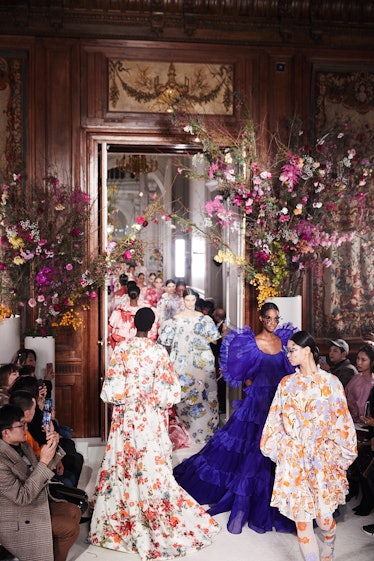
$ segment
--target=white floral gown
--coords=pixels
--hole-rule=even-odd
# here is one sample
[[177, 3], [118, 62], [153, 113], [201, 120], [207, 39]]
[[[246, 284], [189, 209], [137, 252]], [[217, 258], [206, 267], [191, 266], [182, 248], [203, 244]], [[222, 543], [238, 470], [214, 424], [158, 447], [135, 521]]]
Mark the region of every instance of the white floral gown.
[[220, 530], [219, 525], [176, 482], [172, 473], [172, 448], [168, 433], [167, 409], [180, 399], [180, 385], [167, 352], [163, 347], [146, 338], [135, 338], [119, 343], [115, 349], [106, 376], [101, 394], [102, 401], [114, 404], [111, 428], [93, 499], [94, 507], [89, 537], [94, 545], [128, 553], [137, 551], [143, 561], [151, 559], [167, 559], [186, 554], [189, 550], [201, 548], [210, 544], [212, 536]]
[[216, 326], [210, 316], [201, 314], [192, 318], [177, 316], [166, 321], [161, 327], [159, 334], [159, 343], [171, 348], [170, 357], [179, 376], [182, 390], [181, 402], [177, 404], [176, 409], [179, 418], [185, 426], [193, 443], [204, 444], [211, 438], [218, 426], [218, 409], [217, 386], [214, 357], [210, 347], [210, 342], [218, 340], [221, 336]]

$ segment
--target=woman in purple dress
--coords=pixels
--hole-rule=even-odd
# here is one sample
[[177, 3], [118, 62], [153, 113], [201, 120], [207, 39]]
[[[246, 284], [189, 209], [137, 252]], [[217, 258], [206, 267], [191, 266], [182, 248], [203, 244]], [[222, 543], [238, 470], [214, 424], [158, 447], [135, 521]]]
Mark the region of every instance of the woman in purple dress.
[[295, 532], [295, 523], [281, 515], [278, 510], [270, 506], [270, 502], [274, 480], [274, 464], [261, 453], [259, 445], [264, 424], [278, 384], [282, 377], [294, 371], [287, 359], [285, 345], [295, 330], [290, 324], [277, 329], [279, 321], [279, 311], [275, 303], [267, 302], [260, 309], [261, 332], [256, 336], [248, 326], [241, 330], [231, 331], [223, 341], [221, 349], [221, 369], [224, 379], [232, 386], [239, 386], [244, 383], [244, 400], [235, 403], [235, 411], [225, 425], [219, 429], [201, 451], [185, 460], [174, 469], [174, 475], [180, 485], [201, 504], [211, 505], [209, 512], [212, 516], [222, 512], [231, 511], [227, 527], [230, 533], [240, 534], [245, 523], [252, 529], [259, 533], [275, 530], [282, 532]]

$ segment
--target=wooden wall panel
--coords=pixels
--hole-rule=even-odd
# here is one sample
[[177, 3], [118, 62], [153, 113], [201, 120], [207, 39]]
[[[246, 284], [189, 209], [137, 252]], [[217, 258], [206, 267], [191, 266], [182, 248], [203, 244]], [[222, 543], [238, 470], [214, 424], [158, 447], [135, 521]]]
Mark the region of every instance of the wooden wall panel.
[[[0, 36], [0, 47], [25, 49], [28, 54], [28, 80], [27, 165], [29, 178], [42, 178], [50, 165], [63, 181], [83, 182], [82, 188], [94, 188], [96, 197], [98, 188], [94, 160], [96, 156], [91, 137], [117, 139], [156, 144], [181, 140], [170, 126], [169, 117], [161, 114], [107, 114], [107, 59], [111, 57], [129, 57], [135, 60], [150, 60], [215, 63], [220, 62], [234, 64], [236, 90], [256, 122], [262, 123], [271, 131], [277, 130], [288, 117], [297, 114], [307, 121], [310, 111], [312, 69], [317, 65], [333, 65], [345, 63], [359, 67], [374, 59], [374, 49], [350, 50], [348, 42], [344, 49], [328, 48], [316, 42], [306, 46], [263, 46], [259, 41], [234, 45], [210, 44], [152, 41], [131, 41], [108, 39], [34, 38], [30, 37]], [[58, 420], [74, 428], [74, 436], [96, 436], [100, 434], [100, 380], [99, 319], [99, 309], [95, 301], [88, 315], [85, 328], [78, 333], [60, 334], [57, 340], [56, 369], [56, 400]], [[255, 327], [258, 316], [252, 295], [248, 290], [246, 304], [246, 319]], [[234, 127], [244, 111], [238, 111], [233, 118], [226, 118], [229, 125]], [[97, 230], [90, 244], [90, 251], [97, 249]], [[94, 223], [98, 224], [98, 217], [94, 215]], [[285, 68], [276, 67], [283, 63]]]

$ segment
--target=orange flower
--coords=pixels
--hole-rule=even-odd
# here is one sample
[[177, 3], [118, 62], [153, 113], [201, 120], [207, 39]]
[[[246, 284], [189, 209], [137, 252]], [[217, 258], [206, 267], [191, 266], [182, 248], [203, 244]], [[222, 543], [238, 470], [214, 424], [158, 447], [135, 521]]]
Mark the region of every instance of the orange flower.
[[331, 393], [331, 391], [329, 387], [327, 386], [323, 386], [321, 391], [323, 396], [325, 397], [329, 397]]

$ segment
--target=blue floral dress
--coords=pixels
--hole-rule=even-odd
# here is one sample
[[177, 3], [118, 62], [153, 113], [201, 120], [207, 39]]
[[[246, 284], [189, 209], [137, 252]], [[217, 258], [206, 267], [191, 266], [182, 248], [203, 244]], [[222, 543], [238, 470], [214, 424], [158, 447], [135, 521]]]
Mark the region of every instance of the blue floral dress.
[[176, 405], [177, 415], [185, 426], [193, 443], [204, 444], [211, 438], [218, 425], [218, 410], [217, 387], [214, 358], [210, 346], [211, 342], [218, 340], [221, 336], [212, 319], [208, 316], [202, 314], [191, 318], [178, 315], [166, 321], [161, 328], [158, 341], [163, 345], [171, 348], [170, 356], [180, 380], [182, 392], [180, 403]]
[[94, 497], [94, 508], [89, 537], [94, 545], [126, 553], [137, 552], [143, 561], [154, 559], [163, 560], [181, 556], [210, 544], [213, 536], [219, 531], [219, 525], [176, 482], [172, 473], [172, 447], [168, 434], [168, 410], [180, 397], [180, 384], [167, 352], [163, 347], [146, 338], [135, 338], [118, 343], [115, 349], [106, 376], [101, 394], [102, 401], [114, 404], [111, 427], [104, 457], [98, 476]]
[[[260, 439], [265, 421], [279, 381], [285, 375], [294, 370], [287, 359], [284, 348], [276, 354], [268, 354], [261, 351], [257, 345], [254, 332], [247, 326], [243, 329], [229, 332], [223, 340], [221, 351], [221, 371], [226, 382], [233, 386], [241, 386], [245, 380], [252, 379], [252, 384], [244, 389], [244, 399], [234, 403], [235, 410], [225, 425], [219, 429], [201, 451], [185, 460], [174, 469], [174, 474], [179, 484], [201, 504], [211, 505], [209, 512], [213, 515], [223, 512], [231, 511], [227, 527], [230, 533], [240, 534], [245, 523], [260, 534], [275, 529], [282, 532], [295, 532], [295, 524], [279, 513], [277, 509], [270, 506], [270, 502], [274, 479], [274, 464], [262, 455], [260, 448]], [[296, 329], [291, 327], [277, 329], [276, 333], [284, 345]]]

